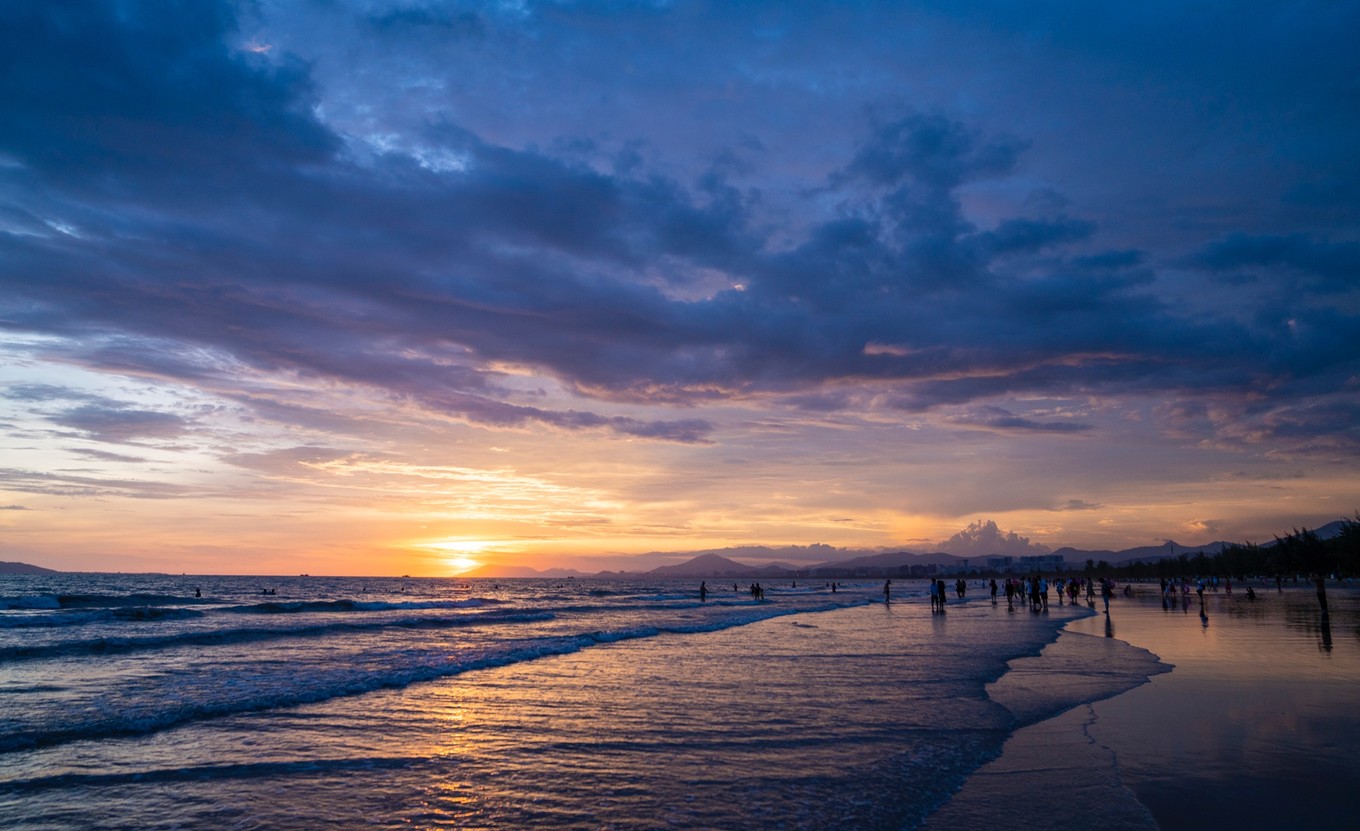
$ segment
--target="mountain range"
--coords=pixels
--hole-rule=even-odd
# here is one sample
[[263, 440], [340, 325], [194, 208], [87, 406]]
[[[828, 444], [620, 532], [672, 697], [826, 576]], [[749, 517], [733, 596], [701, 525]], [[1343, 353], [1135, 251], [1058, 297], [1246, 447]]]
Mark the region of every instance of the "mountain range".
[[[489, 564], [456, 576], [463, 578], [542, 578], [561, 579], [592, 576], [729, 577], [784, 576], [796, 573], [825, 575], [853, 573], [879, 574], [917, 565], [947, 568], [966, 564], [985, 565], [986, 555], [962, 557], [943, 552], [920, 553], [907, 550], [863, 554], [842, 560], [831, 559], [811, 565], [792, 565], [775, 558], [807, 561], [809, 554], [833, 555], [840, 550], [822, 543], [809, 546], [790, 546], [784, 547], [746, 546], [698, 552], [685, 562], [644, 571], [601, 571], [593, 574], [572, 569], [536, 569], [531, 567]], [[1200, 553], [1215, 555], [1234, 542], [1221, 541], [1195, 546], [1188, 546], [1169, 540], [1160, 545], [1136, 547], [1122, 550], [1091, 550], [1062, 547], [1045, 556], [1060, 557], [1067, 566], [1082, 566], [1088, 560], [1119, 566], [1139, 561], [1151, 562], [1165, 558]], [[56, 574], [55, 570], [18, 562], [0, 562], [0, 574]], [[1337, 520], [1312, 530], [1321, 540], [1338, 536], [1351, 520]], [[732, 557], [760, 559], [760, 564], [744, 563]], [[1270, 547], [1276, 543], [1273, 539], [1260, 547]]]
[[[484, 566], [460, 577], [532, 577], [555, 578], [589, 576], [623, 576], [688, 577], [692, 578], [786, 576], [796, 573], [807, 574], [887, 573], [916, 565], [946, 568], [967, 564], [984, 566], [987, 555], [962, 557], [944, 552], [919, 553], [907, 550], [865, 554], [844, 560], [828, 560], [809, 565], [791, 565], [771, 558], [794, 554], [804, 560], [809, 550], [829, 554], [838, 551], [833, 546], [817, 545], [779, 548], [748, 546], [699, 552], [688, 561], [644, 571], [601, 572], [597, 575], [562, 569], [537, 570], [529, 567]], [[1213, 556], [1236, 542], [1216, 541], [1202, 545], [1188, 546], [1169, 540], [1161, 545], [1136, 547], [1120, 550], [1094, 550], [1062, 547], [1045, 556], [1060, 557], [1067, 566], [1082, 566], [1089, 560], [1120, 566], [1139, 561], [1151, 562], [1165, 558], [1200, 553]], [[1338, 536], [1347, 521], [1337, 520], [1312, 530], [1323, 540]], [[759, 558], [759, 564], [743, 562], [733, 557]], [[1260, 547], [1270, 547], [1276, 543], [1273, 539]]]

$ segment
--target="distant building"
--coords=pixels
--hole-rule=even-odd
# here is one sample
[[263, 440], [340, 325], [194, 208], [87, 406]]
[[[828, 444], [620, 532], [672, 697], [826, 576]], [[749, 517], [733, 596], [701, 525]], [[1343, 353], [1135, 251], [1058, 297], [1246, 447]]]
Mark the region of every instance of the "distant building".
[[1062, 555], [1049, 554], [1045, 555], [1025, 556], [1018, 558], [1018, 565], [1024, 572], [1057, 572], [1065, 569], [1065, 562]]

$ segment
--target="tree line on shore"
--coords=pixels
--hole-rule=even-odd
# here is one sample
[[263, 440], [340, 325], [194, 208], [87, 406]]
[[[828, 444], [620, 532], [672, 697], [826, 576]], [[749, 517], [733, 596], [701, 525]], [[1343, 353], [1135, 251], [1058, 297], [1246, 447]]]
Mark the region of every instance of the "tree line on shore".
[[1353, 520], [1343, 520], [1340, 532], [1331, 538], [1323, 539], [1313, 530], [1295, 529], [1265, 545], [1250, 543], [1224, 545], [1218, 553], [1183, 554], [1150, 562], [1138, 561], [1115, 566], [1105, 562], [1086, 561], [1086, 574], [1139, 579], [1208, 576], [1244, 577], [1255, 575], [1289, 576], [1317, 574], [1340, 577], [1360, 576], [1360, 511]]

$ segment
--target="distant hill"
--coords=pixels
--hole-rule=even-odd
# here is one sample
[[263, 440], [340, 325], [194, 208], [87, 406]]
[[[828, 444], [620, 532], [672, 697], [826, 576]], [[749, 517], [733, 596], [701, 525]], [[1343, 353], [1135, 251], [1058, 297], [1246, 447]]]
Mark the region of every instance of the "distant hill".
[[[1336, 520], [1327, 524], [1315, 529], [1310, 529], [1319, 539], [1324, 540], [1335, 538], [1341, 534], [1350, 520]], [[1278, 537], [1283, 536], [1288, 533], [1292, 533], [1294, 529], [1290, 529], [1290, 531], [1283, 532], [1274, 539], [1259, 545], [1262, 547], [1269, 547], [1275, 545]]]
[[1217, 541], [1199, 546], [1187, 546], [1169, 540], [1161, 545], [1136, 547], [1117, 551], [1103, 550], [1086, 550], [1067, 547], [1056, 550], [1053, 554], [1062, 556], [1064, 561], [1071, 565], [1083, 566], [1088, 559], [1098, 563], [1102, 561], [1112, 565], [1126, 565], [1137, 561], [1152, 562], [1185, 554], [1190, 555], [1200, 552], [1210, 555], [1217, 554], [1229, 543], [1222, 541]]
[[530, 578], [563, 579], [570, 577], [586, 576], [585, 573], [572, 569], [552, 569], [540, 570], [525, 566], [517, 566], [489, 564], [473, 570], [455, 575], [455, 579], [462, 578]]
[[774, 570], [765, 568], [760, 568], [740, 563], [717, 554], [706, 553], [680, 564], [658, 567], [646, 573], [651, 576], [666, 577], [718, 577], [752, 575]]
[[847, 572], [859, 570], [870, 570], [897, 569], [904, 566], [938, 564], [937, 557], [948, 558], [951, 563], [956, 560], [950, 555], [919, 555], [909, 551], [896, 551], [857, 557], [847, 560], [826, 562], [812, 567], [810, 571], [830, 570], [841, 572]]
[[[1054, 555], [1061, 555], [1066, 563], [1073, 565], [1083, 565], [1088, 558], [1097, 562], [1103, 561], [1115, 566], [1127, 565], [1140, 561], [1149, 563], [1168, 558], [1178, 557], [1183, 554], [1191, 556], [1200, 553], [1210, 556], [1220, 554], [1227, 546], [1243, 544], [1226, 541], [1215, 541], [1195, 546], [1183, 545], [1171, 539], [1160, 545], [1130, 548], [1118, 551], [1102, 550], [1084, 550], [1066, 547], [1055, 550]], [[1310, 531], [1323, 541], [1340, 535], [1346, 526], [1348, 520], [1337, 520]], [[1276, 538], [1258, 544], [1262, 549], [1276, 545]], [[1279, 535], [1292, 533], [1293, 529]]]
[[0, 562], [0, 574], [54, 574], [61, 573], [55, 570], [18, 562]]
[[[919, 553], [907, 550], [872, 552], [814, 544], [807, 546], [762, 546], [754, 545], [686, 552], [665, 552], [666, 557], [689, 555], [690, 559], [682, 563], [645, 570], [603, 571], [593, 574], [567, 569], [538, 570], [527, 566], [487, 565], [456, 576], [466, 578], [530, 578], [563, 579], [569, 577], [631, 577], [642, 576], [685, 578], [762, 578], [812, 575], [823, 577], [852, 574], [863, 576], [895, 576], [914, 566], [934, 567], [948, 574], [967, 564], [968, 569], [986, 570], [988, 555], [959, 556], [943, 552]], [[1233, 543], [1219, 540], [1194, 547], [1168, 540], [1160, 545], [1135, 547], [1118, 551], [1104, 549], [1092, 550], [1064, 547], [1051, 552], [1072, 568], [1083, 568], [1087, 560], [1121, 566], [1138, 561], [1152, 563], [1165, 558], [1202, 552], [1212, 557]], [[1348, 520], [1338, 520], [1311, 530], [1324, 540], [1341, 534]], [[821, 559], [816, 565], [791, 564], [774, 558], [788, 558], [800, 563]], [[664, 552], [652, 552], [639, 557], [660, 557]], [[1263, 548], [1276, 544], [1272, 539], [1258, 544]], [[838, 555], [850, 558], [845, 560], [825, 559]], [[1019, 556], [1008, 554], [1018, 563]]]

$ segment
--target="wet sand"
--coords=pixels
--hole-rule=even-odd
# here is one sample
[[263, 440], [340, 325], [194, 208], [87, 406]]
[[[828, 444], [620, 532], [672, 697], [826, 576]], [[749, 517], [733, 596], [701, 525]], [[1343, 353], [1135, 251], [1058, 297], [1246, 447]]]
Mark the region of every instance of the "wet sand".
[[1065, 660], [1099, 661], [1093, 641], [1104, 637], [1147, 649], [1174, 668], [1119, 696], [1080, 706], [1014, 733], [999, 758], [976, 772], [948, 804], [930, 818], [925, 828], [959, 828], [1024, 816], [1027, 827], [1080, 827], [1094, 817], [1103, 829], [1230, 827], [1236, 829], [1294, 827], [1353, 829], [1360, 811], [1360, 707], [1360, 589], [1330, 586], [1328, 626], [1324, 629], [1313, 588], [1288, 586], [1283, 593], [1256, 584], [1257, 600], [1248, 600], [1241, 585], [1234, 594], [1208, 593], [1202, 611], [1196, 597], [1164, 607], [1156, 586], [1138, 586], [1135, 597], [1115, 597], [1108, 617], [1102, 614], [1071, 622], [1062, 636], [1037, 660], [1023, 659], [988, 692], [1002, 705], [1025, 707], [1023, 692], [1033, 672], [1061, 672]]

